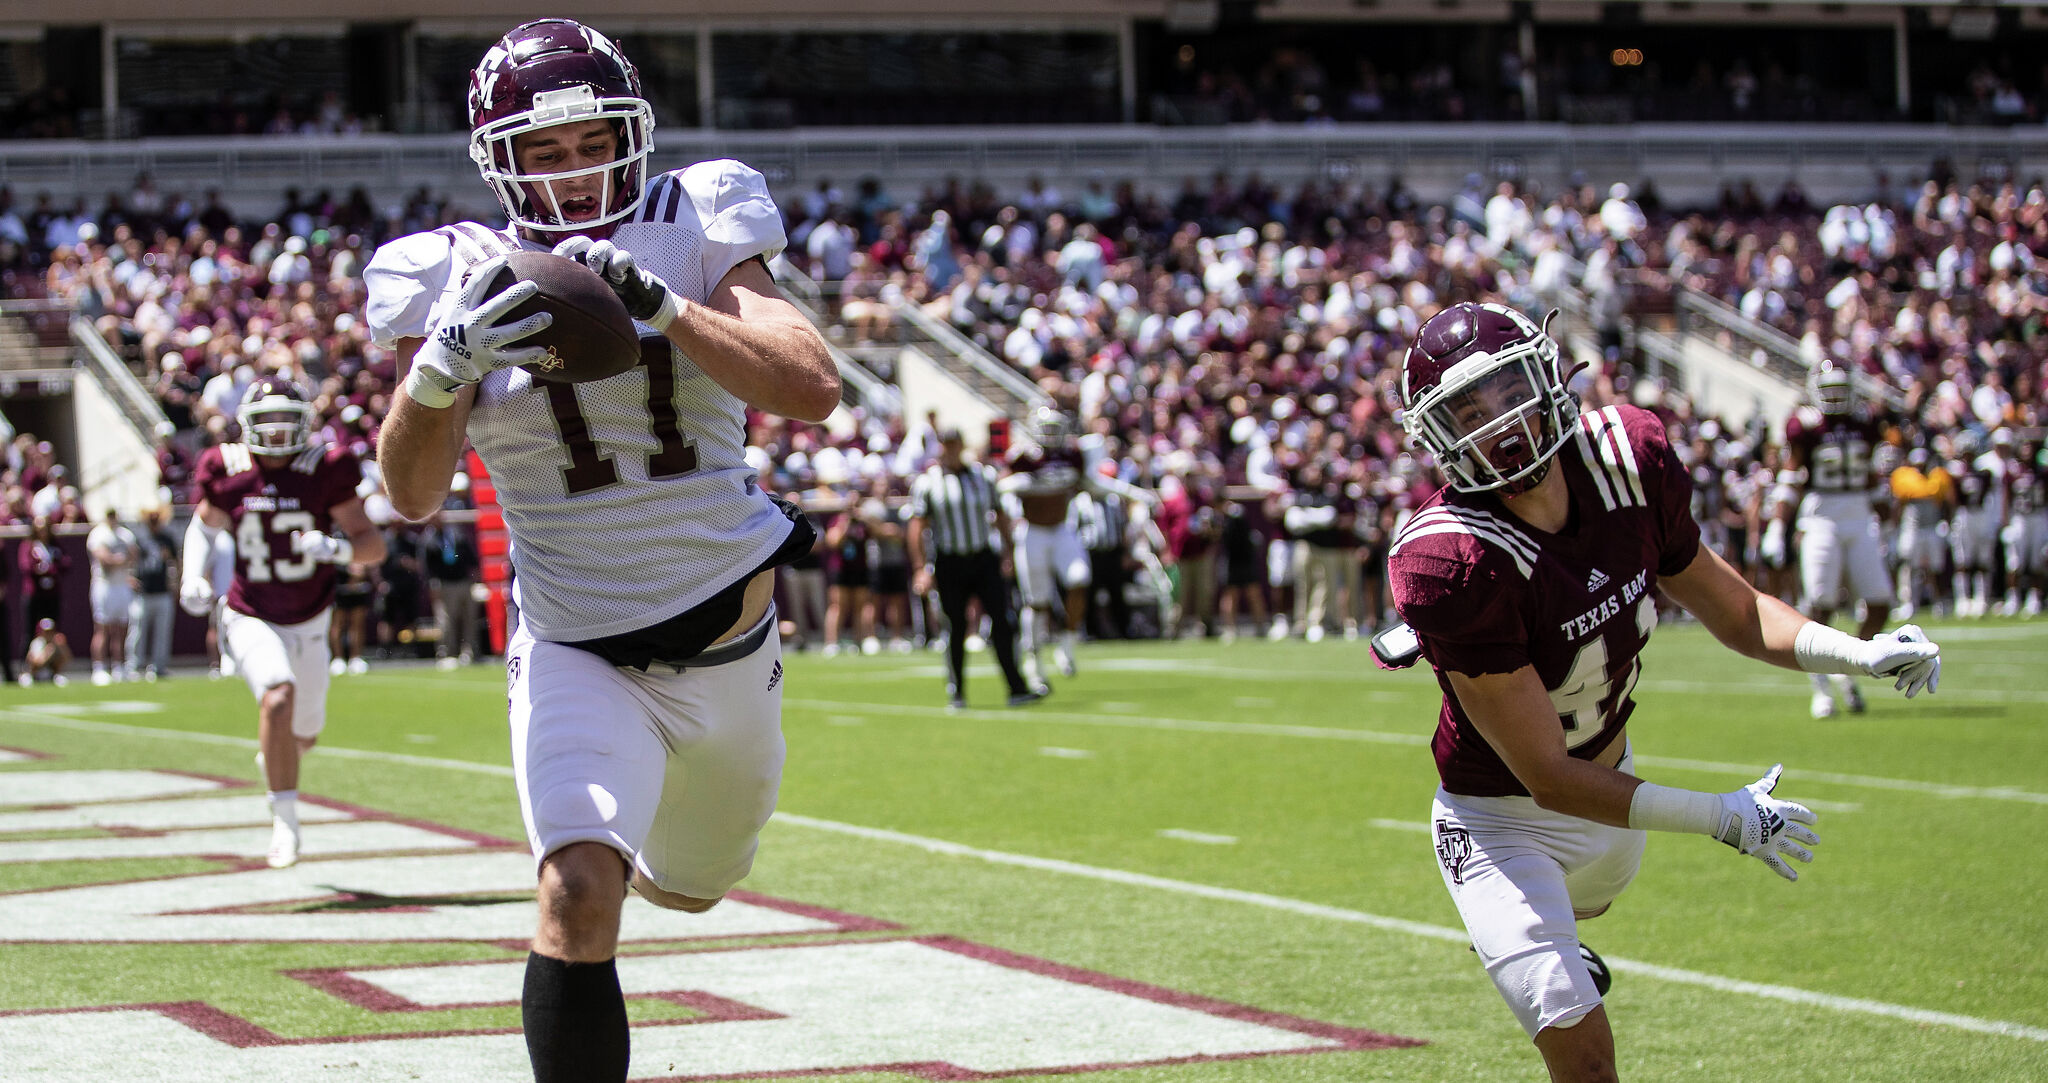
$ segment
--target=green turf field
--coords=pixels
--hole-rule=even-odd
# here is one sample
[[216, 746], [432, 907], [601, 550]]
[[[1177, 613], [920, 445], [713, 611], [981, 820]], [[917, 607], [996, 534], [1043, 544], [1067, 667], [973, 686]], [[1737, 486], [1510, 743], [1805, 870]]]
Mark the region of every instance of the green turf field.
[[[1540, 1079], [1541, 1064], [1464, 944], [1423, 827], [1435, 778], [1426, 745], [1438, 694], [1428, 674], [1376, 672], [1363, 643], [1106, 644], [1083, 649], [1083, 673], [1035, 708], [944, 711], [938, 655], [787, 659], [788, 762], [779, 814], [737, 902], [694, 919], [630, 902], [622, 973], [634, 998], [636, 1079], [851, 1073], [854, 1078], [962, 1079], [1031, 1073], [1150, 1081]], [[517, 1004], [531, 883], [504, 737], [501, 670], [388, 669], [335, 682], [324, 745], [307, 762], [302, 790], [325, 800], [298, 869], [267, 871], [250, 696], [233, 680], [0, 692], [0, 1080], [520, 1079]], [[1789, 769], [1780, 793], [1820, 809], [1818, 858], [1796, 885], [1704, 838], [1653, 835], [1640, 877], [1608, 915], [1582, 928], [1617, 973], [1609, 1004], [1625, 1078], [1660, 1080], [2044, 1080], [2048, 1063], [2048, 625], [1989, 622], [1931, 628], [1946, 650], [1942, 693], [1909, 703], [1868, 681], [1869, 715], [1811, 722], [1804, 678], [1737, 660], [1692, 626], [1664, 627], [1653, 641], [1632, 726], [1639, 773], [1672, 785], [1731, 790], [1781, 759]], [[999, 704], [1000, 681], [982, 658], [968, 689], [974, 703]]]

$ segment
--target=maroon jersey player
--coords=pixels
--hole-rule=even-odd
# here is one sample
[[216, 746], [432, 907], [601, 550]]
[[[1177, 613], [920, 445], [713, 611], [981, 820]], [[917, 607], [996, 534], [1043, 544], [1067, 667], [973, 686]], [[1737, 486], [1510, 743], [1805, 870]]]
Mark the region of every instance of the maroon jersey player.
[[269, 864], [274, 868], [295, 864], [300, 850], [296, 803], [300, 755], [314, 744], [324, 724], [328, 665], [327, 626], [339, 567], [353, 562], [374, 563], [383, 559], [384, 543], [355, 492], [362, 470], [353, 451], [311, 442], [313, 411], [294, 386], [280, 377], [265, 377], [252, 384], [237, 412], [244, 440], [209, 448], [197, 465], [195, 485], [200, 499], [187, 535], [181, 601], [195, 616], [212, 613], [226, 578], [226, 605], [219, 618], [222, 648], [259, 701], [259, 745], [274, 818]]
[[1693, 831], [1715, 837], [1796, 879], [1784, 856], [1808, 861], [1810, 811], [1770, 796], [1780, 771], [1732, 793], [1712, 794], [1659, 786], [1634, 778], [1627, 732], [1643, 648], [1657, 623], [1652, 594], [1661, 587], [1734, 650], [1784, 667], [1894, 675], [1909, 695], [1938, 678], [1938, 650], [1913, 628], [1865, 642], [1816, 624], [1753, 588], [1701, 540], [1690, 514], [1691, 481], [1654, 414], [1624, 405], [1581, 416], [1550, 336], [1529, 319], [1500, 305], [1454, 304], [1424, 324], [1408, 356], [1402, 390], [1408, 431], [1450, 481], [1401, 528], [1392, 545], [1388, 572], [1397, 606], [1436, 672], [1445, 696], [1433, 745], [1441, 779], [1431, 826], [1441, 873], [1490, 976], [1558, 1080], [1614, 1078], [1613, 1040], [1601, 1002], [1606, 968], [1578, 942], [1576, 922], [1602, 913], [1635, 875], [1647, 830]]

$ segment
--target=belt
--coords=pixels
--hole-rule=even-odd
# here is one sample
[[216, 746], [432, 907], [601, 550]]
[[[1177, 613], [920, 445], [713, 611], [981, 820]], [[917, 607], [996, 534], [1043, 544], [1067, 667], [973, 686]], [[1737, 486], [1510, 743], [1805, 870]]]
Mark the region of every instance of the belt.
[[759, 650], [777, 627], [778, 609], [772, 602], [761, 619], [745, 633], [733, 639], [712, 646], [684, 660], [649, 659], [649, 667], [660, 666], [682, 673], [690, 670], [709, 668], [740, 660]]

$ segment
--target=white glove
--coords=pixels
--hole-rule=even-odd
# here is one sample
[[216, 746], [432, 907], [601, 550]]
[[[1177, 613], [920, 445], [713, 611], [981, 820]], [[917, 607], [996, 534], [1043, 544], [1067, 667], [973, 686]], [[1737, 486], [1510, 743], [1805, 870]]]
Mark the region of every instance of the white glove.
[[1799, 875], [1784, 859], [1787, 855], [1803, 863], [1810, 863], [1814, 855], [1803, 846], [1815, 846], [1820, 840], [1806, 825], [1817, 823], [1817, 815], [1799, 803], [1780, 800], [1770, 796], [1784, 769], [1779, 763], [1758, 781], [1738, 790], [1718, 795], [1722, 805], [1722, 818], [1716, 837], [1741, 853], [1758, 858], [1787, 880], [1796, 881]]
[[183, 581], [180, 594], [180, 606], [191, 616], [204, 618], [210, 614], [216, 599], [216, 593], [211, 583], [202, 578], [191, 578]]
[[633, 255], [607, 240], [594, 241], [586, 236], [576, 236], [563, 241], [554, 248], [553, 254], [581, 262], [607, 282], [633, 318], [663, 333], [679, 313], [682, 301], [663, 280], [651, 272], [638, 267]]
[[1921, 628], [1913, 624], [1906, 624], [1890, 632], [1878, 635], [1869, 642], [1879, 655], [1868, 670], [1872, 676], [1896, 677], [1895, 688], [1911, 698], [1924, 688], [1930, 694], [1937, 693], [1941, 666], [1938, 645], [1929, 640]]
[[291, 544], [295, 554], [307, 556], [316, 562], [343, 565], [353, 562], [353, 544], [347, 537], [331, 535], [316, 531], [292, 531]]
[[1853, 674], [1896, 678], [1895, 688], [1912, 697], [1924, 687], [1931, 693], [1937, 691], [1940, 670], [1938, 645], [1930, 641], [1918, 626], [1909, 624], [1866, 641], [1813, 621], [1801, 627], [1794, 645], [1795, 660], [1805, 672]]
[[1765, 525], [1759, 548], [1759, 554], [1765, 562], [1775, 567], [1781, 567], [1786, 564], [1787, 556], [1785, 523], [1781, 520], [1774, 519]]
[[553, 315], [540, 312], [510, 325], [498, 325], [511, 309], [538, 293], [538, 285], [522, 281], [491, 297], [486, 292], [505, 261], [502, 256], [474, 267], [458, 301], [441, 317], [414, 358], [403, 390], [422, 405], [441, 410], [452, 404], [457, 390], [503, 368], [540, 361], [548, 354], [544, 347], [507, 348], [551, 325]]

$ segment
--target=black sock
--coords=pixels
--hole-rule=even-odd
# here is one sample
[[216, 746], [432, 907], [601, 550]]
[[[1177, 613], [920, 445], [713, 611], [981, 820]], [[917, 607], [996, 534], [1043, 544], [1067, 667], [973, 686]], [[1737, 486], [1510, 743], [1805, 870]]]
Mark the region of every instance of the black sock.
[[523, 1028], [536, 1083], [622, 1083], [627, 1078], [629, 1057], [629, 1029], [614, 959], [598, 963], [574, 963], [530, 952], [525, 977], [522, 1001]]

